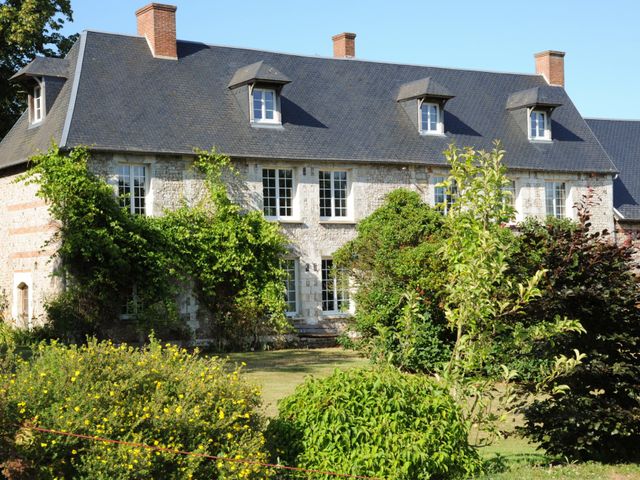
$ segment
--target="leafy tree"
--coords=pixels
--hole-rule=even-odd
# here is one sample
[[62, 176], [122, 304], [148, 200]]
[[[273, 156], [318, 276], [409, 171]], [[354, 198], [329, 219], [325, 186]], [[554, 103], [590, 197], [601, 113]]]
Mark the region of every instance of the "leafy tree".
[[588, 196], [579, 207], [578, 223], [529, 221], [522, 225], [518, 249], [513, 261], [513, 266], [526, 275], [539, 266], [549, 271], [541, 286], [545, 294], [524, 307], [526, 321], [533, 325], [540, 325], [561, 315], [580, 321], [587, 334], [570, 334], [556, 338], [554, 342], [531, 338], [526, 349], [509, 352], [521, 362], [536, 357], [549, 364], [549, 357], [574, 348], [586, 355], [580, 365], [550, 382], [544, 388], [545, 395], [524, 408], [526, 423], [523, 431], [549, 452], [577, 460], [636, 461], [640, 458], [640, 291], [635, 272], [638, 264], [633, 260], [634, 249], [628, 244], [616, 244], [607, 233], [593, 232], [588, 211], [592, 199]]
[[72, 21], [71, 0], [1, 0], [0, 5], [0, 139], [4, 136], [25, 109], [26, 103], [19, 86], [8, 80], [14, 73], [33, 59], [36, 55], [63, 56], [69, 49], [78, 35], [66, 37], [59, 33], [66, 21]]
[[436, 253], [441, 241], [442, 215], [422, 201], [416, 192], [400, 189], [390, 193], [382, 206], [357, 225], [357, 237], [337, 251], [334, 256], [337, 265], [348, 270], [358, 287], [354, 297], [358, 306], [355, 315], [355, 329], [362, 337], [355, 344], [376, 361], [388, 361], [408, 371], [433, 371], [437, 364], [447, 357], [449, 339], [445, 327], [443, 312], [438, 303], [438, 295], [442, 287], [444, 267]]

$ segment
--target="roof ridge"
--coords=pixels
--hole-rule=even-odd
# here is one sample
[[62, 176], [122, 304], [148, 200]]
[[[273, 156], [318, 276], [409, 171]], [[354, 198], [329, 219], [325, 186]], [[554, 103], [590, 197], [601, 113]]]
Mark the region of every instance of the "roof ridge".
[[[526, 77], [540, 77], [544, 78], [543, 74], [500, 71], [480, 69], [439, 66], [414, 63], [402, 63], [389, 61], [354, 58], [342, 58], [329, 56], [304, 54], [247, 47], [243, 47], [231, 45], [208, 43], [200, 41], [191, 40], [177, 39], [178, 42], [205, 45], [209, 47], [216, 47], [243, 50], [298, 57], [325, 60], [367, 63], [401, 66], [438, 69], [443, 70], [449, 70], [469, 72], [486, 73], [500, 75], [512, 75]], [[82, 32], [121, 36], [135, 38], [143, 38], [142, 36], [123, 33], [117, 33], [91, 29], [87, 29]]]
[[625, 122], [636, 122], [640, 123], [640, 119], [627, 119], [613, 118], [593, 117], [582, 117], [586, 120], [606, 121]]

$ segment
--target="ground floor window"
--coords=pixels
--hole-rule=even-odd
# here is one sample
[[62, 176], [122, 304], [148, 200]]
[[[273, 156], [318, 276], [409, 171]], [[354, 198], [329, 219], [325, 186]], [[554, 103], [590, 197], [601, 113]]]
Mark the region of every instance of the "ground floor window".
[[335, 313], [347, 311], [349, 307], [349, 300], [348, 277], [345, 271], [340, 269], [335, 270], [332, 259], [322, 259], [321, 269], [322, 277], [322, 310], [325, 312], [333, 312]]
[[297, 287], [298, 265], [298, 261], [294, 259], [285, 259], [283, 262], [283, 268], [286, 274], [285, 281], [285, 293], [286, 309], [285, 313], [289, 316], [292, 316], [296, 314], [298, 310], [297, 301]]
[[558, 218], [566, 218], [566, 187], [564, 182], [545, 182], [546, 215]]

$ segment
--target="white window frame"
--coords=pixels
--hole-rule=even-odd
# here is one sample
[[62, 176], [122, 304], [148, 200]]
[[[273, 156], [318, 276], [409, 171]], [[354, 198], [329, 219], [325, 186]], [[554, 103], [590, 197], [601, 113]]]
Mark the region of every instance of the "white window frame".
[[[444, 135], [444, 127], [442, 117], [443, 117], [441, 105], [437, 103], [421, 100], [419, 101], [418, 116], [418, 122], [420, 134], [425, 135]], [[437, 117], [436, 122], [436, 129], [432, 130], [429, 128], [430, 122], [426, 122], [426, 130], [422, 120], [423, 118], [423, 107], [433, 107], [434, 105], [436, 108], [436, 112]]]
[[[296, 218], [297, 210], [296, 206], [297, 196], [297, 186], [296, 169], [292, 167], [264, 166], [261, 170], [260, 177], [262, 184], [262, 196], [263, 200], [262, 211], [266, 218], [272, 220], [293, 220]], [[267, 215], [265, 212], [265, 194], [264, 175], [266, 170], [275, 170], [275, 187], [276, 215]], [[290, 203], [291, 215], [281, 215], [280, 212], [281, 205], [280, 186], [281, 171], [291, 171], [291, 194]]]
[[[447, 176], [434, 176], [433, 179], [434, 196], [433, 197], [434, 201], [433, 203], [434, 207], [438, 207], [439, 205], [443, 205], [441, 212], [446, 216], [449, 212], [449, 211], [455, 200], [455, 196], [457, 192], [457, 185], [454, 185], [452, 193], [447, 193], [447, 187], [438, 187], [438, 185], [446, 180]], [[444, 201], [439, 202], [437, 198], [440, 189], [442, 190], [442, 194], [444, 197]]]
[[[35, 78], [37, 84], [33, 86], [30, 94], [29, 103], [29, 107], [30, 125], [38, 125], [44, 120], [45, 114], [45, 97], [44, 92], [45, 88], [44, 81], [38, 78]], [[36, 103], [38, 103], [38, 107], [36, 107]]]
[[[530, 140], [539, 141], [551, 141], [551, 134], [549, 112], [544, 110], [532, 108], [528, 110], [527, 123], [527, 127], [528, 135]], [[542, 115], [544, 120], [543, 135], [541, 136], [537, 134], [539, 132], [539, 128], [536, 129], [536, 135], [532, 135], [532, 121], [531, 117], [535, 114], [536, 115]]]
[[[553, 180], [546, 180], [544, 184], [545, 194], [545, 217], [564, 218], [571, 218], [569, 207], [568, 209], [569, 194], [566, 182]], [[551, 198], [553, 205], [552, 204], [553, 213], [549, 215], [548, 207], [549, 199], [548, 195], [550, 188], [553, 193], [553, 197]], [[557, 185], [562, 185], [562, 190], [564, 193], [564, 199], [559, 199], [557, 196]], [[560, 209], [562, 209], [562, 213], [558, 214]]]
[[[293, 270], [288, 269], [284, 264], [283, 268], [287, 273], [287, 277], [285, 280], [285, 300], [286, 304], [285, 315], [288, 317], [294, 317], [298, 315], [299, 311], [299, 284], [300, 264], [299, 259], [287, 257], [283, 259], [286, 262], [293, 262]], [[293, 291], [295, 297], [293, 302], [289, 301], [289, 291]], [[291, 280], [288, 274], [291, 270], [293, 273], [293, 281], [291, 284]], [[295, 304], [294, 310], [290, 310], [291, 303]], [[288, 288], [292, 285], [292, 289]]]
[[[251, 122], [255, 124], [277, 125], [281, 125], [280, 99], [277, 90], [274, 88], [252, 86], [250, 89], [250, 114]], [[262, 97], [261, 108], [261, 118], [256, 118], [254, 111], [254, 101], [256, 92], [272, 92], [274, 97], [274, 102], [273, 119], [266, 119], [266, 101], [264, 97]]]
[[[129, 167], [129, 191], [127, 192], [129, 195], [129, 212], [132, 214], [151, 216], [151, 205], [152, 199], [150, 193], [151, 165], [146, 163], [124, 162], [118, 162], [117, 164], [115, 176], [115, 185], [116, 193], [121, 202], [121, 206], [124, 207], [122, 204], [120, 189], [120, 168], [125, 167]], [[134, 167], [140, 167], [143, 169], [144, 177], [144, 196], [142, 197], [144, 200], [144, 207], [142, 212], [136, 212], [136, 210], [133, 193], [134, 183]]]
[[[350, 292], [348, 277], [343, 280], [347, 282], [346, 288], [340, 288], [338, 284], [338, 275], [330, 275], [325, 278], [325, 272], [330, 272], [333, 267], [333, 259], [329, 257], [323, 257], [321, 260], [321, 307], [323, 315], [347, 315], [351, 313], [352, 302]], [[332, 299], [325, 302], [333, 302], [334, 308], [331, 310], [325, 309], [325, 303], [324, 296], [325, 292], [331, 295]], [[331, 262], [331, 269], [325, 269], [326, 262]], [[343, 295], [342, 299], [339, 298], [339, 292]], [[330, 288], [323, 288], [327, 285], [330, 284]], [[341, 273], [346, 276], [346, 271]]]
[[[320, 209], [320, 217], [321, 221], [349, 221], [352, 216], [352, 212], [353, 208], [351, 204], [351, 171], [346, 169], [323, 169], [318, 171], [318, 189], [319, 187], [318, 205]], [[345, 173], [345, 190], [344, 203], [345, 215], [336, 215], [336, 184], [335, 173]], [[324, 173], [330, 173], [330, 210], [331, 216], [323, 215], [322, 198], [323, 189], [321, 187], [321, 175]]]

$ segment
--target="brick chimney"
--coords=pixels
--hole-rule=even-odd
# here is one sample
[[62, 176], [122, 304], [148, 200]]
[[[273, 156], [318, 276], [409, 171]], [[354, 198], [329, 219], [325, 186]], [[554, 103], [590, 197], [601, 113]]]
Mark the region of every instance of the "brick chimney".
[[564, 87], [565, 83], [564, 78], [564, 60], [565, 52], [550, 50], [534, 54], [536, 66], [536, 73], [543, 75], [549, 84]]
[[333, 56], [337, 58], [351, 58], [355, 57], [355, 43], [356, 33], [351, 33], [346, 32], [338, 34], [332, 37], [333, 43]]
[[176, 28], [176, 6], [156, 3], [150, 3], [136, 11], [138, 35], [143, 36], [146, 38], [152, 53], [154, 57], [166, 59], [177, 59]]

